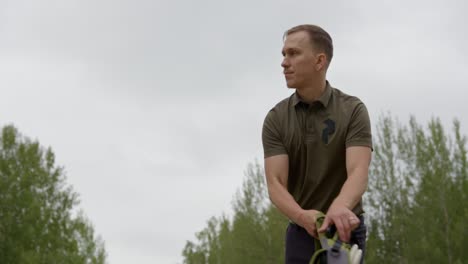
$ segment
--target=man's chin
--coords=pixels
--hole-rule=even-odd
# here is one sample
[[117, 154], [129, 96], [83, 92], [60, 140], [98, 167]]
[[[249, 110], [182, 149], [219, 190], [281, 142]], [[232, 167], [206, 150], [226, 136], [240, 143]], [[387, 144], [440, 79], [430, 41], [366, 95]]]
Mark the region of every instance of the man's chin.
[[286, 82], [287, 88], [292, 89], [296, 89], [296, 86], [292, 83], [290, 83]]

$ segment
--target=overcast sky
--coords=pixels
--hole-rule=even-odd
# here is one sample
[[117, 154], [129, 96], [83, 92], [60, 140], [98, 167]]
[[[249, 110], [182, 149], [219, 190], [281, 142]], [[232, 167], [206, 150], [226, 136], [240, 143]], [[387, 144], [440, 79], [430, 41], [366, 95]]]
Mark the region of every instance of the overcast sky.
[[25, 135], [54, 150], [58, 164], [65, 167], [68, 181], [80, 195], [82, 208], [106, 243], [109, 264], [182, 263], [181, 252], [187, 240], [193, 240], [195, 233], [203, 228], [210, 217], [230, 212], [233, 195], [241, 185], [247, 164], [257, 159], [262, 162], [261, 128], [264, 117], [270, 108], [294, 91], [286, 89], [280, 66], [283, 32], [292, 26], [305, 23], [319, 24], [330, 33], [334, 41], [335, 53], [328, 75], [331, 85], [358, 97], [367, 105], [374, 126], [382, 112], [389, 112], [404, 121], [413, 113], [421, 123], [436, 115], [449, 126], [455, 117], [461, 121], [463, 133], [467, 134], [468, 33], [467, 2], [451, 0], [431, 1], [347, 1], [237, 1], [203, 0], [196, 1], [64, 0], [0, 0], [0, 125], [13, 124]]

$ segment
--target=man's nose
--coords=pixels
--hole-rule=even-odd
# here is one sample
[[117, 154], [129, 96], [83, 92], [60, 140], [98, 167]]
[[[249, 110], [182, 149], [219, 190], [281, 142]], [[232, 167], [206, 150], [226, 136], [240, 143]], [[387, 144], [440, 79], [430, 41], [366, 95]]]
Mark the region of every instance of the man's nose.
[[291, 65], [290, 64], [287, 58], [284, 58], [281, 64], [282, 67], [286, 69], [287, 68]]

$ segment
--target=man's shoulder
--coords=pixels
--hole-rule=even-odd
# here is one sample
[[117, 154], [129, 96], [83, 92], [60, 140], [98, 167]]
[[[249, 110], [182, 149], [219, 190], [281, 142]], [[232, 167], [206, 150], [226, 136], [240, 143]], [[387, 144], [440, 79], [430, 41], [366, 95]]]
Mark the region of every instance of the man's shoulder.
[[283, 123], [288, 117], [290, 111], [289, 108], [291, 107], [292, 103], [292, 98], [294, 94], [290, 95], [290, 96], [283, 99], [274, 105], [266, 114], [264, 122], [266, 123], [279, 125]]
[[363, 103], [359, 97], [346, 93], [337, 88], [332, 88], [333, 94], [337, 103], [346, 105], [347, 106], [355, 106]]
[[275, 111], [273, 112], [277, 112], [279, 114], [286, 113], [292, 103], [292, 97], [295, 95], [293, 94], [285, 98], [280, 101], [270, 109], [270, 112]]

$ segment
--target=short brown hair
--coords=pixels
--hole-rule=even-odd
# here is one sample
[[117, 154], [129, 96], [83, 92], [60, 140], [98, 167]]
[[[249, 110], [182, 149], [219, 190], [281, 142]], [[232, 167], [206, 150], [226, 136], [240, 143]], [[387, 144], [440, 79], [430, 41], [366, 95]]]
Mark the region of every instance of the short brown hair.
[[307, 24], [304, 24], [293, 27], [285, 32], [283, 38], [285, 38], [289, 35], [296, 32], [304, 31], [308, 34], [312, 44], [314, 48], [325, 53], [329, 64], [331, 62], [333, 55], [333, 45], [331, 36], [323, 29], [319, 26]]

